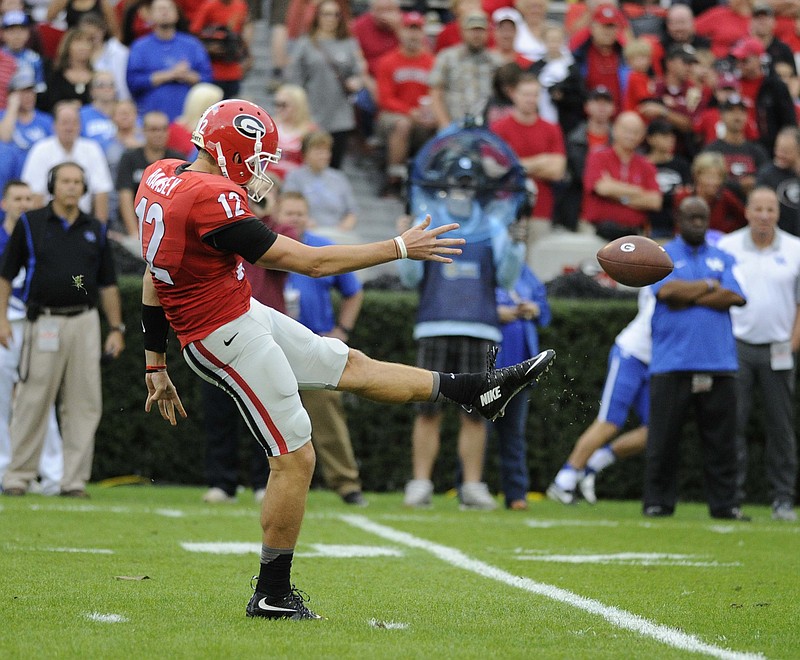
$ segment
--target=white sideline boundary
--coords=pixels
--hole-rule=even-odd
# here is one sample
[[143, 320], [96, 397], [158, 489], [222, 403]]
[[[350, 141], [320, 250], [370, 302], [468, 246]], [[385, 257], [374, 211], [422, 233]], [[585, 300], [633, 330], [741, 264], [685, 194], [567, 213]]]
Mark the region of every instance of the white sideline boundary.
[[749, 660], [764, 659], [764, 655], [756, 653], [737, 652], [707, 643], [697, 637], [671, 627], [652, 622], [642, 617], [613, 606], [606, 605], [597, 600], [581, 596], [568, 590], [515, 575], [479, 560], [470, 557], [457, 549], [435, 543], [375, 522], [362, 515], [340, 515], [341, 520], [352, 526], [390, 541], [427, 552], [450, 565], [534, 594], [540, 595], [601, 617], [615, 626], [655, 640], [678, 650], [699, 653], [723, 660]]

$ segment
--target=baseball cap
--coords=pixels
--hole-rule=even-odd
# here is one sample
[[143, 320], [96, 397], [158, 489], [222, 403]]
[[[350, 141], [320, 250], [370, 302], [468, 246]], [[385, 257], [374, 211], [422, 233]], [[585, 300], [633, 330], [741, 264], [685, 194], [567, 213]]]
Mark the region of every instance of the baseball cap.
[[9, 91], [15, 91], [32, 88], [36, 86], [35, 74], [33, 69], [31, 66], [23, 64], [18, 67], [8, 84]]
[[731, 55], [737, 59], [744, 59], [751, 56], [759, 57], [765, 54], [766, 50], [762, 42], [758, 39], [754, 37], [745, 37], [736, 42], [736, 43], [731, 50]]
[[488, 29], [488, 23], [486, 14], [482, 12], [471, 12], [465, 16], [462, 23], [462, 27], [465, 29], [478, 28]]
[[412, 11], [403, 14], [402, 23], [404, 27], [424, 27], [425, 23], [425, 19], [422, 14], [416, 11]]
[[4, 28], [16, 26], [28, 26], [30, 23], [30, 19], [24, 11], [18, 10], [12, 10], [5, 13], [2, 18], [2, 27]]
[[697, 62], [696, 49], [688, 44], [673, 44], [667, 51], [665, 57], [667, 61], [676, 58], [680, 58], [687, 62]]
[[512, 21], [516, 25], [521, 16], [518, 11], [510, 7], [500, 7], [492, 13], [492, 22], [496, 25], [503, 21]]
[[762, 2], [758, 2], [754, 4], [752, 11], [752, 16], [774, 16], [774, 9], [768, 4]]
[[732, 93], [725, 102], [721, 104], [720, 108], [722, 111], [738, 107], [746, 109], [750, 106], [749, 100], [743, 97], [737, 93]]
[[595, 100], [601, 98], [611, 101], [613, 101], [613, 95], [611, 92], [606, 86], [601, 85], [595, 87], [589, 92], [588, 97], [589, 100]]
[[619, 11], [614, 6], [607, 4], [600, 4], [594, 11], [592, 17], [592, 21], [605, 25], [618, 24], [622, 23]]

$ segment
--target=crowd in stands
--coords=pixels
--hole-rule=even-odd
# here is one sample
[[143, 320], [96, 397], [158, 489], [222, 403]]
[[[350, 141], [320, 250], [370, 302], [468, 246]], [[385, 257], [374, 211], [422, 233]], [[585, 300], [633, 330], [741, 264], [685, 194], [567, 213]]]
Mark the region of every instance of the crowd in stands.
[[[612, 236], [635, 231], [663, 239], [675, 234], [672, 213], [676, 202], [696, 191], [712, 206], [712, 230], [729, 231], [742, 226], [744, 198], [758, 181], [776, 185], [781, 203], [781, 227], [797, 234], [800, 183], [794, 170], [796, 136], [783, 130], [797, 125], [800, 88], [796, 60], [800, 45], [800, 28], [785, 3], [744, 0], [721, 4], [590, 1], [572, 3], [558, 21], [546, 0], [454, 0], [448, 11], [403, 11], [399, 0], [372, 0], [360, 15], [344, 0], [283, 0], [271, 4], [272, 49], [274, 106], [284, 157], [274, 172], [282, 181], [294, 170], [303, 169], [303, 191], [329, 187], [349, 150], [368, 145], [381, 156], [384, 195], [403, 197], [408, 160], [437, 131], [468, 116], [477, 117], [535, 164], [526, 169], [540, 190], [533, 241], [554, 226]], [[0, 150], [7, 153], [0, 182], [41, 173], [35, 143], [50, 139], [45, 166], [91, 150], [84, 138], [101, 148], [109, 171], [98, 191], [91, 186], [83, 205], [111, 224], [112, 236], [135, 237], [132, 209], [118, 206], [118, 190], [131, 183], [115, 180], [124, 151], [144, 146], [143, 116], [152, 111], [164, 113], [169, 121], [167, 147], [189, 159], [195, 155], [189, 137], [204, 108], [218, 99], [236, 97], [252, 64], [253, 13], [245, 0], [54, 0], [48, 3], [5, 0], [0, 7]], [[317, 130], [331, 135], [329, 165], [305, 163], [303, 138]], [[642, 120], [632, 149], [616, 146], [612, 125], [622, 112], [633, 112]], [[67, 103], [78, 109], [80, 139], [59, 137], [53, 119]], [[355, 215], [348, 189], [337, 191], [340, 220], [326, 223], [352, 227]], [[535, 95], [536, 113], [519, 118], [520, 96]], [[718, 161], [707, 154], [720, 154], [726, 166], [720, 183]], [[599, 168], [609, 176], [586, 179]], [[42, 183], [26, 178], [42, 196]]]

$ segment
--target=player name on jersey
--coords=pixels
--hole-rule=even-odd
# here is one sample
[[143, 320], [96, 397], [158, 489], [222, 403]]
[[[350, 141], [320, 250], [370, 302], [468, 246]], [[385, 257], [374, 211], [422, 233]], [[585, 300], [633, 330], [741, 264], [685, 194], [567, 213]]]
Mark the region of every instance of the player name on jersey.
[[146, 185], [154, 191], [165, 196], [169, 197], [178, 184], [182, 182], [182, 178], [175, 176], [169, 176], [159, 167], [146, 180]]

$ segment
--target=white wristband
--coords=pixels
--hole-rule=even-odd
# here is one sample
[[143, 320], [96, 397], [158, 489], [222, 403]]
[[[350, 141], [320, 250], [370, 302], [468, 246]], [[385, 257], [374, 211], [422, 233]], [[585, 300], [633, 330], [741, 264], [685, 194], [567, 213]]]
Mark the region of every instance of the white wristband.
[[402, 237], [401, 236], [397, 236], [393, 239], [396, 244], [400, 254], [400, 259], [406, 259], [408, 256], [407, 248]]

